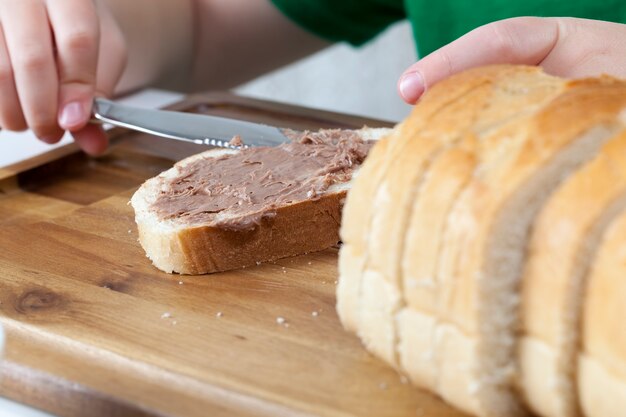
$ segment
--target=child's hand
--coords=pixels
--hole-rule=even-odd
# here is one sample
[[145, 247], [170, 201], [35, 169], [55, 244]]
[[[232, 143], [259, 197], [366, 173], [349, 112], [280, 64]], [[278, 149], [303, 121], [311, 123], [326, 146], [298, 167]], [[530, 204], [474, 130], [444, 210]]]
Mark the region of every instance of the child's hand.
[[495, 22], [478, 28], [427, 56], [405, 71], [398, 82], [398, 89], [404, 100], [412, 104], [416, 102], [424, 91], [446, 77], [472, 67], [491, 64], [516, 64], [541, 65], [548, 73], [569, 78], [575, 78], [605, 73], [626, 78], [626, 25], [607, 22], [572, 18], [515, 18]]
[[54, 143], [60, 140], [65, 130], [71, 131], [79, 145], [88, 153], [97, 154], [107, 147], [106, 137], [99, 127], [88, 125], [94, 95], [111, 95], [123, 71], [126, 59], [126, 46], [118, 26], [105, 6], [95, 0], [0, 0], [0, 126], [4, 129], [17, 131], [31, 128], [40, 139], [48, 143]]

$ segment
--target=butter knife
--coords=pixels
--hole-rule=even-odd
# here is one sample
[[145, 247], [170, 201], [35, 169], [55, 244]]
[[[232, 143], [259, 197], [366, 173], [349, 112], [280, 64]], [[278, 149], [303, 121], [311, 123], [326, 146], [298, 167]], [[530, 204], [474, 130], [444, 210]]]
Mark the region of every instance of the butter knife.
[[[192, 142], [197, 144], [236, 149], [248, 147], [275, 146], [290, 141], [282, 129], [271, 126], [221, 117], [195, 114], [182, 112], [146, 109], [120, 104], [101, 98], [94, 99], [92, 122], [109, 124], [166, 138]], [[241, 138], [243, 145], [231, 143], [232, 139], [237, 136]]]

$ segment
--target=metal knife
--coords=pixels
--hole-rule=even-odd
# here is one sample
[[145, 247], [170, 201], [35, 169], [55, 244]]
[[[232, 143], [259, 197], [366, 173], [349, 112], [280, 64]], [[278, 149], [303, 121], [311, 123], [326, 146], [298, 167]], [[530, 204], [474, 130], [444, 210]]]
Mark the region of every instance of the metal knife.
[[[275, 146], [290, 141], [283, 129], [266, 125], [226, 118], [172, 111], [145, 109], [119, 104], [112, 101], [100, 98], [94, 99], [92, 122], [105, 123], [162, 137], [225, 148], [238, 149], [244, 147]], [[236, 135], [242, 139], [243, 145], [239, 146], [230, 143]]]

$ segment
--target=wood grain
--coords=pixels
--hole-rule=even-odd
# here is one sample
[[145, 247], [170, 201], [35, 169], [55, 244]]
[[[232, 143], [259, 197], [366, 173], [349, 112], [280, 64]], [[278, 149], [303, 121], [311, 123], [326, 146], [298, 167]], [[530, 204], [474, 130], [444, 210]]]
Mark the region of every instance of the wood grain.
[[[142, 181], [170, 167], [174, 161], [199, 151], [203, 148], [116, 130], [116, 144], [107, 156], [94, 160], [75, 153], [41, 165], [25, 164], [0, 180], [0, 271], [0, 319], [8, 334], [6, 357], [1, 366], [0, 394], [64, 416], [310, 416], [461, 416], [436, 398], [410, 386], [384, 364], [367, 353], [357, 339], [343, 330], [334, 311], [337, 249], [221, 274], [189, 277], [166, 275], [152, 267], [138, 243], [129, 198]], [[377, 126], [373, 121], [223, 95], [194, 96], [176, 108], [243, 118], [296, 128]]]

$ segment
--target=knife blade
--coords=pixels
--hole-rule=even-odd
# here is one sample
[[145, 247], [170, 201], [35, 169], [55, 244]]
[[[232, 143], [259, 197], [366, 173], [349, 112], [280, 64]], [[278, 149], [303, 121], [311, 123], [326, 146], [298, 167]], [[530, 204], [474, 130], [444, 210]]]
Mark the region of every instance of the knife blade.
[[[201, 145], [206, 145], [234, 149], [249, 147], [270, 146], [275, 146], [291, 141], [285, 134], [285, 130], [277, 127], [221, 117], [172, 111], [145, 109], [121, 104], [102, 98], [94, 99], [92, 122], [105, 123], [166, 138], [191, 142]], [[243, 145], [239, 146], [230, 143], [232, 139], [237, 136], [242, 139]]]

